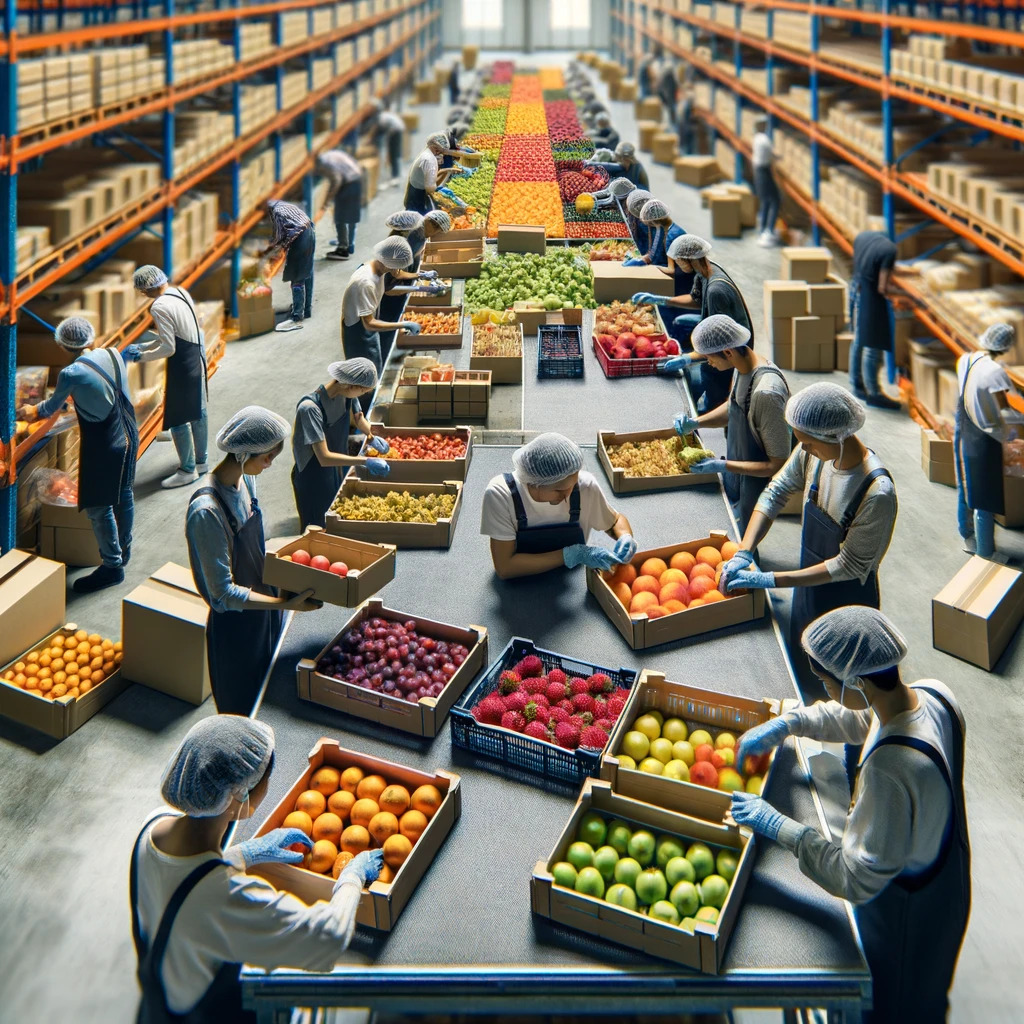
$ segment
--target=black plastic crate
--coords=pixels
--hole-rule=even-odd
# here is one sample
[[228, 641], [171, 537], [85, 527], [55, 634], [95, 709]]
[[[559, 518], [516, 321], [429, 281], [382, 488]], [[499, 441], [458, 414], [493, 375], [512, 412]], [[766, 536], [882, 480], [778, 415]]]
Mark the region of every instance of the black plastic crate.
[[582, 348], [582, 327], [573, 325], [541, 325], [538, 330], [538, 378], [546, 379], [580, 378], [584, 376], [584, 362]]
[[500, 727], [478, 723], [470, 709], [496, 689], [501, 672], [517, 663], [529, 654], [541, 658], [545, 673], [559, 667], [569, 676], [587, 676], [600, 672], [607, 674], [619, 688], [631, 689], [636, 681], [638, 672], [624, 668], [614, 669], [578, 661], [570, 657], [538, 648], [529, 639], [514, 637], [476, 684], [450, 709], [451, 745], [493, 760], [513, 772], [525, 771], [553, 781], [580, 784], [587, 776], [599, 776], [601, 752], [581, 749], [571, 750]]

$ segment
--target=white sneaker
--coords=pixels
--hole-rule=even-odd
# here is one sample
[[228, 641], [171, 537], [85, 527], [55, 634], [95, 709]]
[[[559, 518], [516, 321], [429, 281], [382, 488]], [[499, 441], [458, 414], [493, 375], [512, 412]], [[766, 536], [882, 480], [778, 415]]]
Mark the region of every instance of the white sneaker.
[[769, 232], [764, 232], [757, 238], [757, 244], [762, 247], [772, 247], [774, 244], [774, 240], [772, 236]]
[[296, 321], [289, 318], [276, 325], [275, 330], [277, 332], [287, 332], [302, 329], [303, 325], [302, 321]]
[[165, 478], [161, 481], [161, 487], [165, 489], [172, 489], [185, 486], [196, 481], [198, 476], [195, 470], [190, 473], [179, 468], [174, 474]]
[[207, 461], [201, 463], [197, 463], [196, 468], [196, 472], [197, 476], [202, 476], [207, 474], [209, 470]]

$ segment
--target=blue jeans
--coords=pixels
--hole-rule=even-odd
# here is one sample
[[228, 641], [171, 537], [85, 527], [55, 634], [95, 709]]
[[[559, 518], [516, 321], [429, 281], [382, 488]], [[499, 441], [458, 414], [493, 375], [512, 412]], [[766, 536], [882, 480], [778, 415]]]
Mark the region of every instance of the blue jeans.
[[876, 396], [882, 393], [879, 379], [885, 356], [885, 350], [867, 347], [857, 341], [856, 334], [849, 353], [849, 372], [850, 388], [855, 392], [865, 392], [869, 395]]
[[208, 457], [208, 419], [205, 407], [199, 419], [170, 428], [171, 436], [177, 452], [181, 469], [187, 473], [193, 472], [197, 464], [206, 464]]
[[759, 229], [761, 233], [774, 231], [779, 212], [781, 196], [770, 167], [756, 167], [754, 171], [754, 187], [760, 205], [759, 212]]
[[291, 282], [292, 294], [292, 307], [291, 320], [298, 321], [310, 318], [313, 292], [313, 277], [312, 272], [309, 277], [303, 281], [295, 281]]
[[[995, 553], [994, 536], [995, 518], [993, 513], [982, 510], [973, 510], [968, 506], [965, 486], [959, 468], [959, 456], [955, 455], [957, 491], [957, 522], [959, 535], [966, 541], [974, 537], [976, 546], [976, 552], [980, 557], [989, 558]], [[954, 452], [959, 453], [959, 437], [957, 432], [954, 439]]]
[[134, 502], [132, 485], [128, 484], [123, 490], [118, 504], [114, 506], [90, 507], [84, 510], [90, 521], [97, 540], [103, 565], [114, 568], [122, 567], [126, 564], [131, 547], [134, 516]]

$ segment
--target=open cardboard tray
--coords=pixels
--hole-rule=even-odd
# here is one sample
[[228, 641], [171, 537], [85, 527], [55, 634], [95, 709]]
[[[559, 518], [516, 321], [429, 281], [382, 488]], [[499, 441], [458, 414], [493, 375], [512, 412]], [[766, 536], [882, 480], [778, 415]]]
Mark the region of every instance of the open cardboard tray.
[[[420, 736], [436, 736], [452, 706], [486, 663], [488, 646], [487, 629], [482, 626], [459, 627], [384, 607], [380, 599], [374, 598], [362, 604], [328, 644], [313, 659], [303, 658], [297, 664], [297, 694], [302, 699]], [[403, 622], [412, 619], [424, 635], [448, 642], [460, 643], [469, 648], [469, 653], [438, 697], [424, 697], [415, 703], [343, 681], [321, 673], [317, 669], [320, 660], [343, 634], [367, 618], [374, 617]]]
[[[751, 834], [735, 825], [714, 824], [614, 793], [607, 781], [585, 780], [577, 803], [548, 860], [536, 863], [531, 881], [531, 902], [534, 913], [606, 940], [710, 974], [718, 974], [753, 866], [755, 848]], [[738, 865], [716, 923], [697, 921], [692, 934], [683, 928], [554, 884], [551, 867], [565, 858], [568, 846], [575, 840], [580, 819], [592, 809], [608, 818], [620, 819], [629, 824], [643, 826], [659, 834], [671, 834], [691, 842], [700, 841], [713, 847], [734, 849], [738, 855]]]
[[[66, 696], [49, 700], [0, 679], [0, 715], [33, 728], [55, 739], [63, 739], [75, 731], [103, 707], [121, 693], [129, 684], [119, 666], [111, 675], [77, 698]], [[30, 653], [58, 636], [65, 638], [81, 628], [71, 622], [31, 644], [18, 656], [0, 668], [0, 673], [5, 672]]]
[[480, 276], [485, 250], [485, 243], [482, 237], [460, 241], [426, 242], [421, 265], [421, 270], [435, 270], [440, 278], [464, 278]]
[[[459, 459], [440, 460], [387, 459], [390, 471], [386, 479], [390, 483], [440, 483], [446, 480], [465, 481], [473, 452], [473, 435], [471, 426], [424, 428], [401, 428], [372, 424], [373, 435], [384, 437], [414, 437], [430, 434], [459, 437], [466, 442], [466, 454]], [[381, 456], [374, 451], [369, 450], [365, 441], [359, 455]], [[356, 467], [361, 478], [365, 470], [361, 467]]]
[[392, 491], [407, 491], [412, 494], [455, 493], [456, 499], [451, 519], [440, 519], [434, 523], [396, 522], [365, 520], [347, 520], [330, 510], [326, 513], [326, 528], [329, 533], [379, 543], [390, 543], [400, 548], [450, 548], [462, 503], [462, 483], [458, 481], [425, 484], [367, 481], [348, 475], [336, 497], [359, 495], [384, 495]]
[[[318, 740], [309, 755], [309, 765], [282, 800], [259, 826], [256, 835], [263, 835], [281, 826], [285, 817], [293, 810], [296, 798], [307, 789], [312, 772], [326, 764], [341, 769], [357, 765], [367, 774], [381, 774], [390, 783], [403, 785], [411, 791], [421, 785], [432, 784], [444, 795], [441, 804], [390, 883], [376, 881], [363, 891], [355, 918], [359, 924], [384, 931], [390, 931], [461, 813], [460, 778], [455, 774], [440, 769], [433, 775], [391, 762], [342, 748], [337, 740], [324, 737]], [[299, 866], [265, 862], [249, 869], [278, 888], [291, 893], [311, 905], [319, 900], [330, 901], [335, 880], [329, 875], [322, 875]]]
[[[678, 436], [672, 427], [662, 429], [624, 433], [609, 431], [598, 431], [598, 458], [615, 494], [631, 494], [651, 491], [670, 490], [693, 485], [718, 483], [718, 473], [679, 473], [668, 476], [652, 477], [629, 477], [624, 469], [613, 467], [608, 452], [608, 447], [629, 442], [639, 442], [670, 438]], [[693, 437], [697, 445], [701, 444], [698, 433], [694, 432], [688, 438]]]
[[457, 333], [428, 334], [413, 334], [403, 329], [396, 332], [395, 339], [395, 348], [402, 350], [422, 350], [461, 349], [463, 341], [464, 320], [461, 305], [433, 305], [418, 305], [412, 312], [418, 314], [440, 314], [459, 313], [459, 329]]
[[[667, 718], [674, 717], [683, 719], [689, 727], [694, 723], [717, 732], [731, 732], [738, 739], [743, 732], [778, 716], [782, 710], [780, 702], [766, 698], [758, 700], [667, 681], [663, 673], [644, 669], [612, 731], [602, 757], [600, 777], [609, 783], [616, 793], [688, 814], [709, 821], [721, 822], [730, 810], [731, 796], [729, 792], [621, 766], [618, 757], [623, 738], [637, 718], [649, 710], [657, 709]], [[775, 758], [773, 749], [761, 784], [764, 792]]]
[[[356, 606], [377, 592], [395, 577], [396, 549], [394, 545], [369, 543], [331, 534], [312, 524], [301, 537], [269, 541], [265, 557], [263, 581], [286, 591], [297, 594], [313, 589], [313, 599], [346, 607]], [[345, 577], [282, 559], [282, 555], [289, 555], [300, 548], [308, 551], [311, 556], [323, 555], [332, 562], [341, 561], [348, 565], [349, 573]]]
[[523, 325], [519, 322], [519, 356], [489, 356], [477, 355], [473, 349], [479, 328], [490, 326], [485, 324], [472, 326], [472, 335], [470, 365], [470, 370], [491, 371], [491, 384], [521, 384], [523, 377], [524, 347], [524, 338]]
[[440, 304], [450, 304], [452, 296], [452, 282], [450, 278], [443, 280], [439, 278], [433, 283], [441, 283], [447, 285], [446, 290], [429, 294], [425, 292], [412, 292], [408, 294], [407, 305], [414, 306], [432, 306]]
[[[611, 378], [656, 375], [658, 371], [658, 364], [669, 357], [649, 358], [613, 359], [599, 343], [595, 332], [592, 336], [592, 342], [594, 353], [606, 377]], [[654, 314], [659, 332], [669, 338], [668, 333], [658, 307], [653, 306]]]
[[[645, 614], [630, 614], [615, 596], [601, 572], [587, 568], [588, 588], [632, 649], [641, 649], [675, 641], [721, 628], [759, 619], [764, 615], [765, 599], [763, 590], [753, 590], [732, 596], [723, 601], [677, 612], [652, 620]], [[707, 538], [637, 552], [631, 562], [638, 566], [647, 558], [659, 557], [668, 562], [672, 554], [684, 550], [695, 554], [700, 547], [713, 546], [720, 549], [729, 538], [725, 531], [712, 531]]]

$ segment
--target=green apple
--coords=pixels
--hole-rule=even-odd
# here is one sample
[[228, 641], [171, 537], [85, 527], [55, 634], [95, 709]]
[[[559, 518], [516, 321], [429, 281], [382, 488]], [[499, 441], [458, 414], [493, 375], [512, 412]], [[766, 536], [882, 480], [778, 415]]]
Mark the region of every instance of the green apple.
[[616, 756], [620, 767], [625, 768], [636, 769], [636, 761], [628, 755], [619, 752]]
[[661, 723], [653, 713], [646, 713], [638, 718], [633, 724], [633, 730], [641, 732], [650, 740], [657, 739], [661, 734]]
[[654, 757], [646, 757], [640, 763], [639, 770], [646, 773], [659, 775], [663, 774], [664, 768], [663, 762]]
[[717, 749], [730, 748], [734, 748], [736, 744], [735, 736], [727, 732], [720, 733], [715, 739], [714, 745]]
[[555, 864], [552, 869], [552, 875], [555, 884], [568, 888], [574, 888], [577, 877], [577, 870], [573, 865], [564, 861]]
[[594, 855], [594, 865], [600, 872], [606, 883], [613, 877], [614, 870], [619, 858], [618, 852], [611, 845], [605, 845], [597, 849]]
[[683, 918], [680, 923], [680, 928], [690, 933], [691, 935], [695, 933], [695, 918], [689, 916]]
[[700, 906], [700, 900], [697, 888], [692, 882], [684, 880], [679, 882], [671, 889], [670, 900], [677, 910], [681, 917], [691, 916], [697, 912]]
[[684, 848], [681, 842], [674, 837], [665, 835], [658, 838], [656, 842], [655, 862], [658, 868], [664, 870], [670, 860], [684, 857]]
[[633, 831], [625, 823], [620, 820], [612, 820], [608, 825], [606, 840], [607, 844], [613, 847], [620, 856], [626, 855], [629, 841]]
[[594, 850], [588, 843], [580, 841], [572, 843], [569, 847], [567, 853], [567, 860], [578, 871], [593, 865]]
[[600, 814], [591, 811], [584, 814], [580, 821], [577, 834], [577, 840], [588, 843], [594, 850], [605, 843], [607, 828], [606, 822]]
[[[686, 853], [686, 858], [693, 865], [696, 879], [699, 881], [713, 873], [715, 867], [713, 853], [704, 843], [693, 843]], [[572, 861], [571, 848], [569, 860]]]
[[615, 884], [607, 889], [605, 896], [606, 902], [617, 905], [626, 909], [635, 911], [637, 908], [637, 898], [635, 893], [631, 887], [625, 884]]
[[679, 759], [672, 759], [664, 767], [663, 775], [667, 777], [683, 781], [689, 781], [689, 769], [686, 763]]
[[649, 917], [675, 925], [679, 925], [680, 916], [675, 907], [671, 902], [665, 900], [661, 900], [651, 905]]
[[754, 775], [749, 778], [746, 783], [746, 792], [761, 796], [763, 785], [763, 780], [761, 776]]
[[664, 899], [667, 894], [667, 883], [663, 872], [656, 868], [651, 867], [646, 869], [638, 876], [635, 889], [640, 902], [650, 905]]
[[650, 748], [650, 755], [665, 764], [672, 760], [673, 745], [668, 739], [661, 737], [651, 741]]
[[687, 740], [689, 730], [683, 720], [674, 717], [665, 720], [662, 726], [662, 730], [661, 735], [674, 743]]
[[639, 830], [632, 835], [628, 845], [629, 856], [635, 859], [644, 868], [653, 862], [655, 851], [655, 836], [648, 830]]
[[663, 713], [656, 709], [650, 709], [644, 712], [657, 720], [659, 724], [659, 727], [663, 725], [665, 719]]
[[630, 730], [624, 736], [622, 742], [622, 750], [637, 763], [648, 755], [650, 744], [650, 738], [644, 733], [637, 730]]
[[707, 730], [701, 729], [692, 732], [689, 737], [690, 744], [695, 749], [704, 744], [713, 745], [710, 733]]
[[709, 874], [699, 885], [700, 900], [702, 905], [720, 909], [724, 903], [728, 894], [729, 884], [727, 880], [718, 874]]
[[683, 761], [687, 766], [691, 766], [695, 760], [695, 752], [692, 743], [685, 740], [677, 741], [673, 744], [673, 758]]
[[605, 892], [605, 884], [600, 872], [595, 867], [585, 867], [578, 874], [574, 890], [584, 894], [597, 897], [603, 897]]
[[719, 913], [718, 909], [711, 906], [703, 906], [695, 913], [695, 920], [717, 924]]
[[717, 854], [716, 861], [716, 866], [718, 875], [731, 882], [735, 874], [738, 864], [738, 858], [732, 850], [722, 850]]
[[637, 877], [638, 877], [643, 869], [640, 863], [634, 857], [622, 857], [616, 864], [614, 870], [614, 878], [616, 882], [627, 885], [631, 888], [635, 887]]
[[669, 860], [665, 866], [666, 877], [669, 885], [673, 886], [682, 881], [695, 882], [696, 876], [693, 866], [683, 855]]
[[727, 767], [721, 769], [719, 773], [719, 784], [718, 788], [723, 791], [730, 792], [743, 791], [744, 787], [743, 780], [739, 773], [732, 768]]

